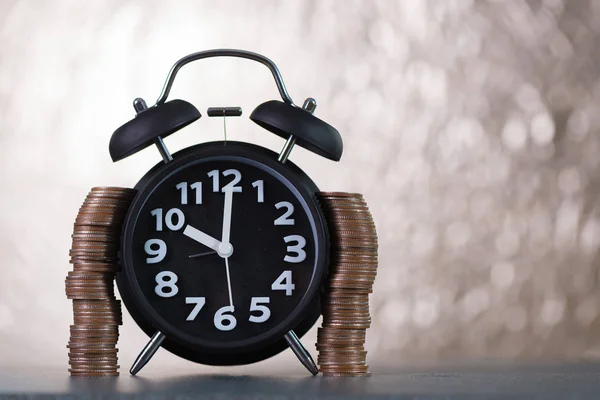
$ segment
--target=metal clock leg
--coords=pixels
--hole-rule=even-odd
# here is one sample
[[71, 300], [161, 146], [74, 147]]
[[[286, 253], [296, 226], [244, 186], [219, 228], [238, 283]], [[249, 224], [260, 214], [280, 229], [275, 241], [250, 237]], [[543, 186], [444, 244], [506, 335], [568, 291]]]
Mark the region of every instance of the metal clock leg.
[[310, 354], [305, 348], [300, 341], [298, 337], [292, 329], [285, 336], [286, 341], [301, 363], [305, 366], [312, 375], [318, 375], [318, 368], [315, 363]]
[[157, 331], [143, 349], [138, 356], [129, 371], [131, 375], [136, 375], [150, 360], [159, 348], [164, 340], [165, 336], [161, 331]]

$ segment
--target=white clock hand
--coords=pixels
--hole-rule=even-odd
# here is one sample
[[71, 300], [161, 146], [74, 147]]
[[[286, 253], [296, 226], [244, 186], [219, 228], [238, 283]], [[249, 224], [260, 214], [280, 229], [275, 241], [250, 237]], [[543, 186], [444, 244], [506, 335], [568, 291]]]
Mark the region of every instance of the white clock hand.
[[226, 189], [225, 192], [224, 205], [223, 220], [223, 224], [222, 237], [221, 242], [226, 245], [230, 244], [230, 237], [232, 209], [233, 191], [232, 189]]
[[221, 244], [221, 253], [219, 253], [225, 260], [226, 271], [229, 299], [231, 308], [234, 309], [230, 275], [228, 258], [232, 252], [232, 247], [230, 243], [231, 217], [232, 211], [233, 189], [226, 189], [225, 192], [224, 204], [222, 237]]
[[234, 307], [233, 303], [232, 294], [231, 282], [230, 275], [228, 259], [228, 257], [225, 257], [224, 260], [225, 260], [226, 272], [228, 289], [230, 305], [232, 309], [232, 311], [234, 311]]
[[184, 229], [183, 234], [200, 243], [216, 251], [220, 256], [219, 249], [220, 241], [195, 228], [188, 224]]

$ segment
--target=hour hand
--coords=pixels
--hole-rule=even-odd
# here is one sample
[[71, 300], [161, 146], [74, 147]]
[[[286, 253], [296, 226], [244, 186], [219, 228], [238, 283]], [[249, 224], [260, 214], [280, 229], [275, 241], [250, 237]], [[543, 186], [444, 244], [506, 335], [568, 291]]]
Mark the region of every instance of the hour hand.
[[213, 250], [218, 252], [221, 242], [209, 235], [195, 228], [188, 224], [184, 229], [183, 234], [200, 243], [208, 247]]

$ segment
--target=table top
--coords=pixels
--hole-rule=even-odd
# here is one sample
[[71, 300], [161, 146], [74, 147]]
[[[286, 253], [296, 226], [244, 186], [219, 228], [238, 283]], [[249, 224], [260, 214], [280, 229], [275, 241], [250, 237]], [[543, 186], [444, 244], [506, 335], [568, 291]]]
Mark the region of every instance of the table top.
[[600, 399], [600, 364], [580, 364], [557, 365], [481, 365], [373, 368], [373, 376], [369, 378], [330, 378], [262, 371], [256, 375], [235, 375], [236, 369], [232, 368], [229, 374], [197, 374], [192, 370], [143, 371], [135, 378], [123, 370], [120, 377], [102, 378], [70, 378], [65, 368], [51, 367], [0, 367], [0, 398], [9, 395], [25, 395], [29, 398], [40, 396], [51, 396], [58, 398], [92, 395], [96, 398], [134, 397], [141, 398], [207, 397], [223, 399], [244, 397], [265, 399], [342, 398], [447, 399]]

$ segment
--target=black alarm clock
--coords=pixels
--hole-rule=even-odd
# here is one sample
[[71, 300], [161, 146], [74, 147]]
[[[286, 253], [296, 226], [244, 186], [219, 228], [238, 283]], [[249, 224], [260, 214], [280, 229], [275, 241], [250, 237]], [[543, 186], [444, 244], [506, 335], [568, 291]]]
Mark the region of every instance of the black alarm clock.
[[[303, 364], [315, 375], [318, 369], [299, 340], [314, 324], [320, 315], [320, 294], [327, 276], [329, 256], [329, 235], [326, 221], [316, 198], [317, 186], [300, 168], [287, 159], [295, 143], [333, 161], [339, 161], [343, 148], [341, 137], [337, 130], [313, 115], [317, 102], [308, 98], [302, 107], [296, 106], [288, 94], [278, 69], [272, 61], [259, 54], [238, 50], [211, 50], [187, 55], [172, 67], [160, 97], [154, 106], [148, 108], [142, 99], [134, 100], [136, 117], [115, 131], [111, 139], [109, 149], [113, 161], [119, 161], [155, 143], [164, 160], [148, 171], [136, 185], [137, 193], [128, 211], [123, 227], [121, 243], [122, 270], [117, 276], [117, 283], [123, 302], [135, 321], [151, 338], [131, 369], [132, 374], [137, 373], [160, 347], [188, 360], [210, 365], [240, 365], [260, 361], [291, 347]], [[166, 101], [179, 68], [192, 61], [219, 56], [241, 57], [260, 62], [270, 68], [283, 101], [272, 100], [259, 105], [249, 118], [261, 127], [286, 139], [280, 154], [250, 143], [223, 141], [197, 144], [171, 155], [162, 139], [200, 118], [198, 109], [184, 100]], [[240, 107], [209, 108], [208, 116], [241, 116]]]

